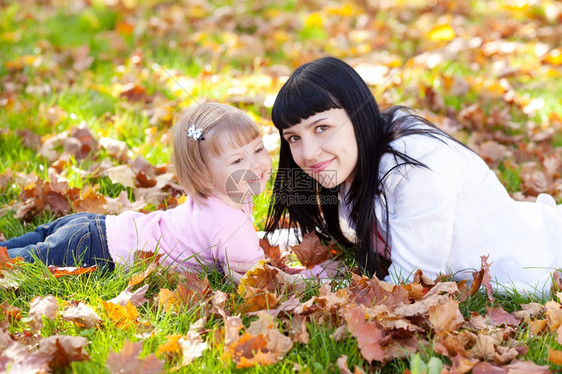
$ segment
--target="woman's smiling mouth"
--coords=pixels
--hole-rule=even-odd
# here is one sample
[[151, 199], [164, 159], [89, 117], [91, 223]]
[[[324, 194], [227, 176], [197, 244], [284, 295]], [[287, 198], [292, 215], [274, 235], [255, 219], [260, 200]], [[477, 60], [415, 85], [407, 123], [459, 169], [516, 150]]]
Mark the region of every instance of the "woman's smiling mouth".
[[311, 169], [313, 173], [318, 173], [324, 170], [333, 162], [334, 158], [329, 160], [320, 162], [312, 165], [310, 165], [310, 169]]

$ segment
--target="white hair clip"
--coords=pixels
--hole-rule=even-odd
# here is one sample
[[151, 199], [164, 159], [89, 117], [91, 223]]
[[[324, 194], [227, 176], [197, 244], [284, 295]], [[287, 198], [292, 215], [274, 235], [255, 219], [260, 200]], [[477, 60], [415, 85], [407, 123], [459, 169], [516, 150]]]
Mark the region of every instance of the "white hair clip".
[[203, 129], [197, 129], [196, 130], [195, 125], [192, 124], [188, 129], [187, 135], [189, 136], [187, 137], [192, 137], [195, 141], [200, 140], [204, 140], [204, 138], [202, 136]]

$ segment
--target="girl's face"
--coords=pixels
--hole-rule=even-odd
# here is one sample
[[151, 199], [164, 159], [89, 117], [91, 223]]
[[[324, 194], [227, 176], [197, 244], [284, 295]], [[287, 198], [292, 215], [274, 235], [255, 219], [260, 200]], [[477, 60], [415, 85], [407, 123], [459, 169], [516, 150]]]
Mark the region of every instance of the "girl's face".
[[338, 108], [318, 113], [283, 131], [283, 137], [289, 144], [293, 158], [299, 167], [323, 186], [329, 188], [339, 185], [345, 181], [351, 183], [358, 158], [358, 149], [353, 125], [346, 111]]
[[204, 158], [205, 163], [210, 173], [212, 182], [214, 186], [213, 195], [232, 207], [240, 208], [252, 197], [261, 193], [265, 190], [267, 182], [271, 174], [272, 160], [264, 146], [261, 138], [257, 138], [244, 146], [235, 146], [231, 144], [223, 144], [221, 155], [210, 155]]

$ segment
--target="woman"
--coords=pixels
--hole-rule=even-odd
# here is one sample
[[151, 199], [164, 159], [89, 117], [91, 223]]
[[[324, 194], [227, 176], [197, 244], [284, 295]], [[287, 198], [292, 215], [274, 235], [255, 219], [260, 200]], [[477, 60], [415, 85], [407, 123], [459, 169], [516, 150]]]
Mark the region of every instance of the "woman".
[[562, 263], [562, 213], [549, 195], [540, 196], [541, 203], [516, 202], [512, 199], [495, 175], [477, 155], [421, 117], [410, 114], [408, 108], [397, 106], [381, 112], [368, 86], [351, 66], [336, 58], [325, 57], [298, 67], [280, 91], [272, 109], [272, 119], [281, 136], [279, 167], [269, 212], [266, 230], [270, 233], [285, 227], [295, 228], [301, 235], [315, 231], [320, 237], [333, 238], [346, 247], [355, 246], [357, 261], [368, 274], [385, 275], [384, 260], [391, 260], [386, 280], [405, 281], [419, 268], [431, 278], [440, 273], [451, 274], [457, 279], [470, 279], [472, 271], [479, 269], [482, 255], [489, 255], [492, 279], [509, 290], [544, 291], [551, 285], [551, 272]]

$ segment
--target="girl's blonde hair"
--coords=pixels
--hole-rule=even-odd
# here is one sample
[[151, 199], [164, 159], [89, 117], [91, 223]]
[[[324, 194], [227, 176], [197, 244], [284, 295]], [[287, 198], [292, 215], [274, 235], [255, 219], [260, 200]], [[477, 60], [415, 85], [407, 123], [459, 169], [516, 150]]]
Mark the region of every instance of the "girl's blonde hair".
[[[173, 145], [172, 156], [179, 182], [186, 192], [196, 200], [201, 197], [205, 198], [211, 196], [214, 188], [210, 174], [205, 164], [203, 154], [207, 157], [218, 156], [226, 144], [235, 147], [241, 147], [260, 137], [259, 129], [245, 112], [229, 105], [210, 102], [191, 106], [182, 114], [174, 127], [173, 134]], [[189, 129], [192, 124], [196, 130], [201, 130], [201, 137], [197, 140], [188, 134]]]

